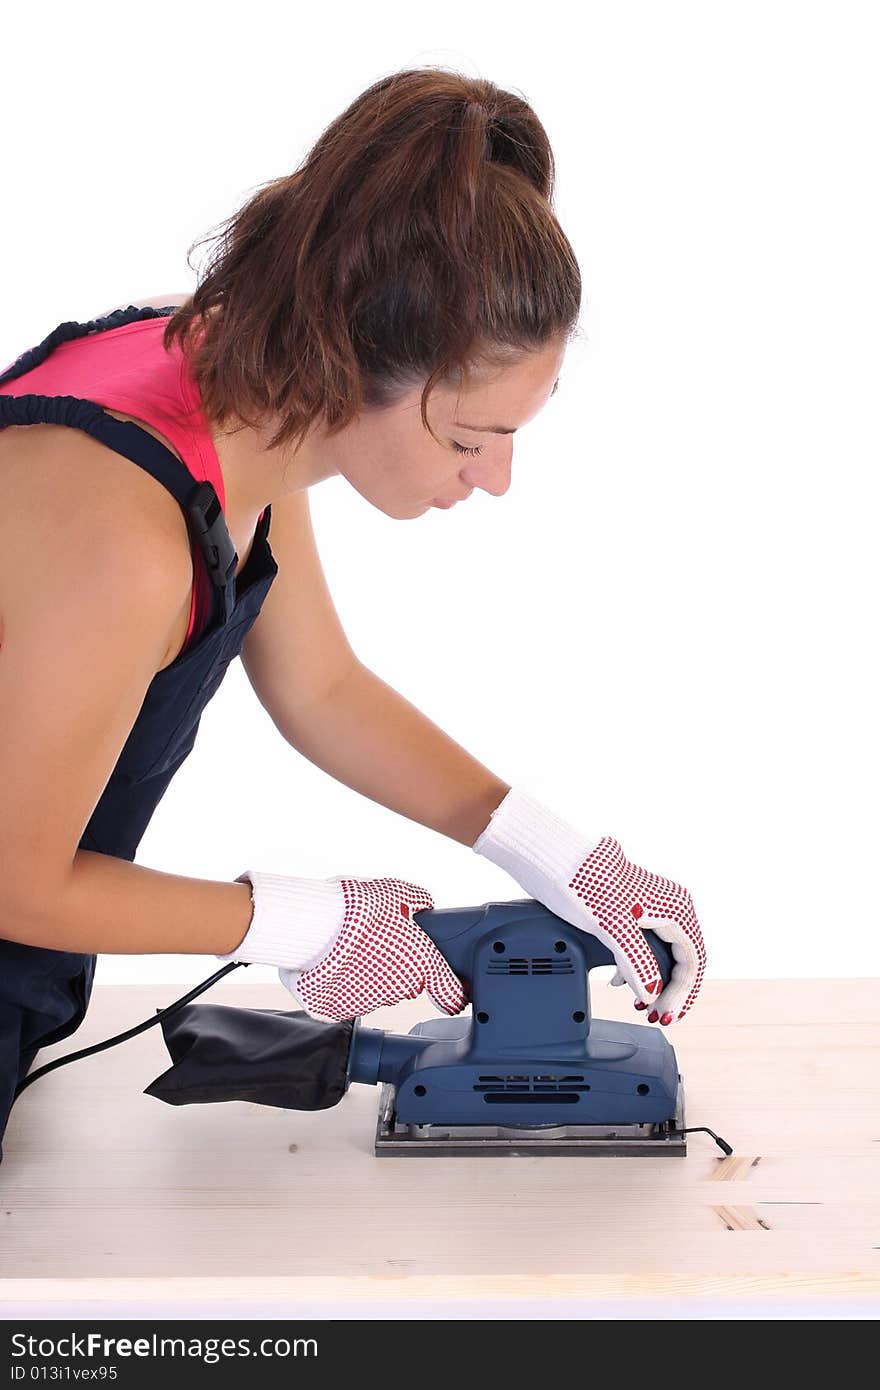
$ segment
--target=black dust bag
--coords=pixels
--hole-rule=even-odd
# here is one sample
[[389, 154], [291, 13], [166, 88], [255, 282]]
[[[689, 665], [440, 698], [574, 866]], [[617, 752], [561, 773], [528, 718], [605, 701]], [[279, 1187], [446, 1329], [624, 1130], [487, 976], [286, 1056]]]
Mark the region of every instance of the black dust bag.
[[286, 1011], [191, 1003], [161, 1020], [164, 1039], [174, 1064], [146, 1087], [144, 1093], [173, 1105], [240, 1100], [290, 1109], [317, 1110], [335, 1106], [347, 1090], [347, 1068], [354, 1020], [331, 1022], [317, 1020], [304, 1011]]

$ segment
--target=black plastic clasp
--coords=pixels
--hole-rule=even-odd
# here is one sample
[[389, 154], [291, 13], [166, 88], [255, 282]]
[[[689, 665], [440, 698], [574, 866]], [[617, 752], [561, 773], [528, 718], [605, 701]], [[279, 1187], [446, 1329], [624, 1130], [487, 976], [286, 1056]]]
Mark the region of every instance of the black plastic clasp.
[[212, 583], [220, 589], [225, 587], [230, 566], [238, 557], [230, 537], [216, 491], [210, 481], [201, 481], [188, 498], [186, 505], [194, 533], [203, 552]]

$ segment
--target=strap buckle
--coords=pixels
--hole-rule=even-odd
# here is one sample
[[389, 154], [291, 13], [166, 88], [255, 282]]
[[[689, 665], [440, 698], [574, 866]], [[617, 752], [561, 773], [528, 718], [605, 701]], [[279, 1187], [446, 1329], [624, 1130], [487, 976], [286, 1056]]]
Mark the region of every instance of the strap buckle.
[[194, 489], [187, 500], [186, 507], [196, 537], [203, 553], [212, 583], [220, 589], [225, 587], [230, 566], [238, 557], [230, 537], [216, 491], [210, 481], [202, 481]]

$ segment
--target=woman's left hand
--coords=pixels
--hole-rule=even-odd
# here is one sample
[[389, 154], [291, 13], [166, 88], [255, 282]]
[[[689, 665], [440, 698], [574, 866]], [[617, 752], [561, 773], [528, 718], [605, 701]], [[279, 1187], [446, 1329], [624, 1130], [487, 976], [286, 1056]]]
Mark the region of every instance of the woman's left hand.
[[[681, 885], [643, 869], [626, 858], [618, 841], [609, 835], [591, 842], [518, 787], [510, 789], [472, 849], [506, 870], [528, 893], [565, 921], [597, 937], [613, 954], [618, 968], [612, 984], [628, 983], [636, 996], [635, 1009], [651, 1009], [647, 1020], [667, 1026], [683, 1017], [693, 1005], [702, 983], [707, 954], [690, 894]], [[643, 932], [649, 929], [669, 944], [675, 962], [668, 982], [663, 988], [659, 965]]]

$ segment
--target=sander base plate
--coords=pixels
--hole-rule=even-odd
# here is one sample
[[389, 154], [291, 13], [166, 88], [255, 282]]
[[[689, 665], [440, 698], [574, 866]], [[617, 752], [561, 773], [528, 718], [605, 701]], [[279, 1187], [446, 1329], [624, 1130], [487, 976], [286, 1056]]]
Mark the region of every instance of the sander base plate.
[[386, 1082], [381, 1087], [374, 1151], [376, 1156], [470, 1156], [491, 1155], [520, 1157], [532, 1155], [638, 1157], [687, 1156], [687, 1138], [685, 1129], [683, 1081], [679, 1073], [674, 1119], [657, 1124], [529, 1126], [482, 1125], [402, 1124], [397, 1121], [395, 1110], [396, 1087]]

